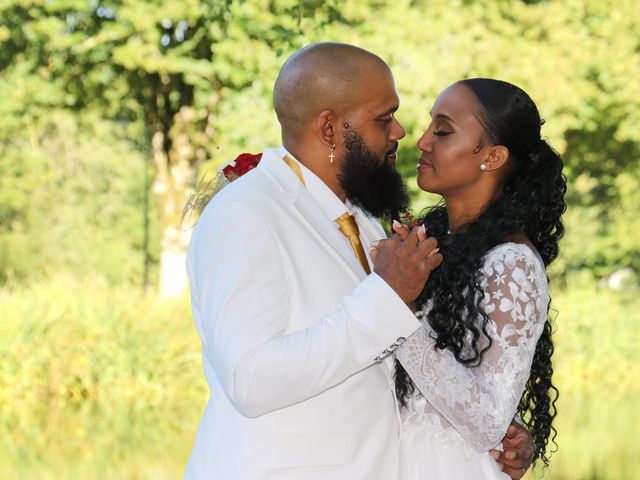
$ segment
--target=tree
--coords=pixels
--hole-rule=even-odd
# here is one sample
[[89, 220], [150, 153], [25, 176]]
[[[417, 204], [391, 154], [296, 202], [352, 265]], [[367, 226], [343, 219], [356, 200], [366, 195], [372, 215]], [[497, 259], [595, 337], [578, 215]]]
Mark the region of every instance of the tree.
[[279, 53], [287, 52], [301, 43], [306, 31], [316, 31], [329, 22], [344, 20], [334, 3], [318, 1], [235, 2], [218, 0], [90, 1], [68, 0], [38, 1], [12, 0], [0, 6], [0, 38], [4, 40], [4, 53], [0, 54], [0, 68], [8, 68], [17, 60], [29, 67], [31, 73], [58, 83], [65, 92], [61, 104], [78, 111], [96, 105], [110, 118], [128, 121], [143, 121], [146, 128], [144, 143], [150, 153], [154, 171], [151, 187], [159, 215], [161, 255], [160, 262], [160, 291], [163, 296], [173, 296], [182, 292], [185, 286], [184, 257], [190, 233], [180, 227], [180, 218], [199, 164], [211, 155], [217, 109], [224, 96], [249, 88], [264, 72], [273, 73]]
[[[178, 227], [181, 210], [203, 162], [213, 168], [244, 150], [256, 151], [278, 139], [278, 127], [272, 112], [271, 91], [277, 71], [287, 55], [305, 43], [324, 40], [344, 41], [368, 48], [387, 60], [394, 72], [401, 101], [398, 116], [409, 132], [401, 144], [400, 167], [411, 177], [414, 173], [415, 141], [428, 122], [428, 111], [437, 93], [452, 82], [468, 76], [493, 76], [519, 84], [533, 96], [547, 122], [542, 132], [563, 155], [570, 181], [567, 246], [570, 255], [556, 263], [564, 269], [592, 268], [600, 275], [629, 263], [640, 270], [640, 250], [636, 242], [623, 242], [618, 211], [637, 203], [634, 196], [640, 172], [639, 87], [635, 80], [640, 74], [640, 9], [634, 0], [570, 1], [468, 0], [440, 3], [423, 0], [401, 0], [392, 3], [373, 0], [263, 0], [241, 1], [203, 0], [8, 0], [0, 4], [0, 94], [11, 101], [0, 103], [5, 131], [37, 125], [38, 115], [49, 109], [64, 108], [77, 113], [92, 110], [112, 121], [137, 125], [130, 141], [149, 158], [149, 191], [154, 197], [160, 232], [161, 291], [167, 294], [180, 291], [185, 249], [188, 233]], [[584, 235], [608, 238], [600, 247], [582, 248]], [[626, 222], [627, 227], [640, 224], [637, 213]], [[588, 233], [581, 225], [589, 220]]]

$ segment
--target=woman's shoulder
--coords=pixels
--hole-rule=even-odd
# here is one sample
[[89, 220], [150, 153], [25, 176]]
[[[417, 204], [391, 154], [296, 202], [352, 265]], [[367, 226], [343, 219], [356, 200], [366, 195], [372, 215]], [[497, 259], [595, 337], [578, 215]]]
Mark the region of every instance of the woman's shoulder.
[[511, 241], [507, 241], [496, 246], [485, 255], [482, 271], [482, 278], [480, 284], [483, 289], [491, 291], [496, 290], [501, 291], [505, 288], [516, 288], [523, 289], [528, 292], [538, 292], [534, 297], [543, 302], [548, 300], [548, 282], [546, 270], [543, 262], [536, 250], [526, 243]]
[[514, 265], [518, 262], [522, 262], [527, 265], [543, 272], [546, 270], [543, 261], [535, 247], [524, 235], [506, 238], [504, 242], [497, 245], [487, 252], [485, 256], [485, 265], [490, 264], [494, 264], [497, 262]]

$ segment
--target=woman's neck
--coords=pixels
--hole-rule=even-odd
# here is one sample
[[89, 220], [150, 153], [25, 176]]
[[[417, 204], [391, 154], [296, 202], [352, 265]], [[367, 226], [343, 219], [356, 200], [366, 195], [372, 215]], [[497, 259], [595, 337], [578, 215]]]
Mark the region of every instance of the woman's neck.
[[466, 225], [478, 217], [495, 199], [499, 194], [494, 190], [478, 190], [471, 192], [468, 191], [463, 193], [443, 195], [447, 211], [448, 217], [449, 232], [454, 233], [464, 230]]
[[479, 204], [475, 202], [461, 202], [445, 198], [445, 203], [448, 216], [448, 227], [449, 233], [457, 233], [464, 230], [467, 224], [469, 223], [479, 216], [486, 207], [487, 203]]

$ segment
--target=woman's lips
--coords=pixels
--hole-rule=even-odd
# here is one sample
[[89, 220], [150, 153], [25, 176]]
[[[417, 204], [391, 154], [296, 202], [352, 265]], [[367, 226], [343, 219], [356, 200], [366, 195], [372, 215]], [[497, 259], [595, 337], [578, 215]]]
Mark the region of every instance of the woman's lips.
[[431, 164], [421, 157], [419, 160], [419, 164], [418, 162], [417, 167], [418, 170], [423, 169], [433, 169], [433, 165]]

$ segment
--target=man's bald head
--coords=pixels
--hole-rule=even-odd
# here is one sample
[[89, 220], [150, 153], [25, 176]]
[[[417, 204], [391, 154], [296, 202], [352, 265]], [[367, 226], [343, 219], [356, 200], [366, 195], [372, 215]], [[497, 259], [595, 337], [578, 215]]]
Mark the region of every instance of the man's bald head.
[[303, 48], [291, 56], [284, 64], [279, 74], [274, 87], [274, 107], [283, 132], [283, 137], [299, 138], [305, 127], [321, 112], [325, 110], [339, 111], [357, 103], [360, 97], [366, 90], [365, 75], [380, 73], [391, 75], [390, 69], [382, 59], [370, 52], [351, 45], [327, 42], [313, 44]]

